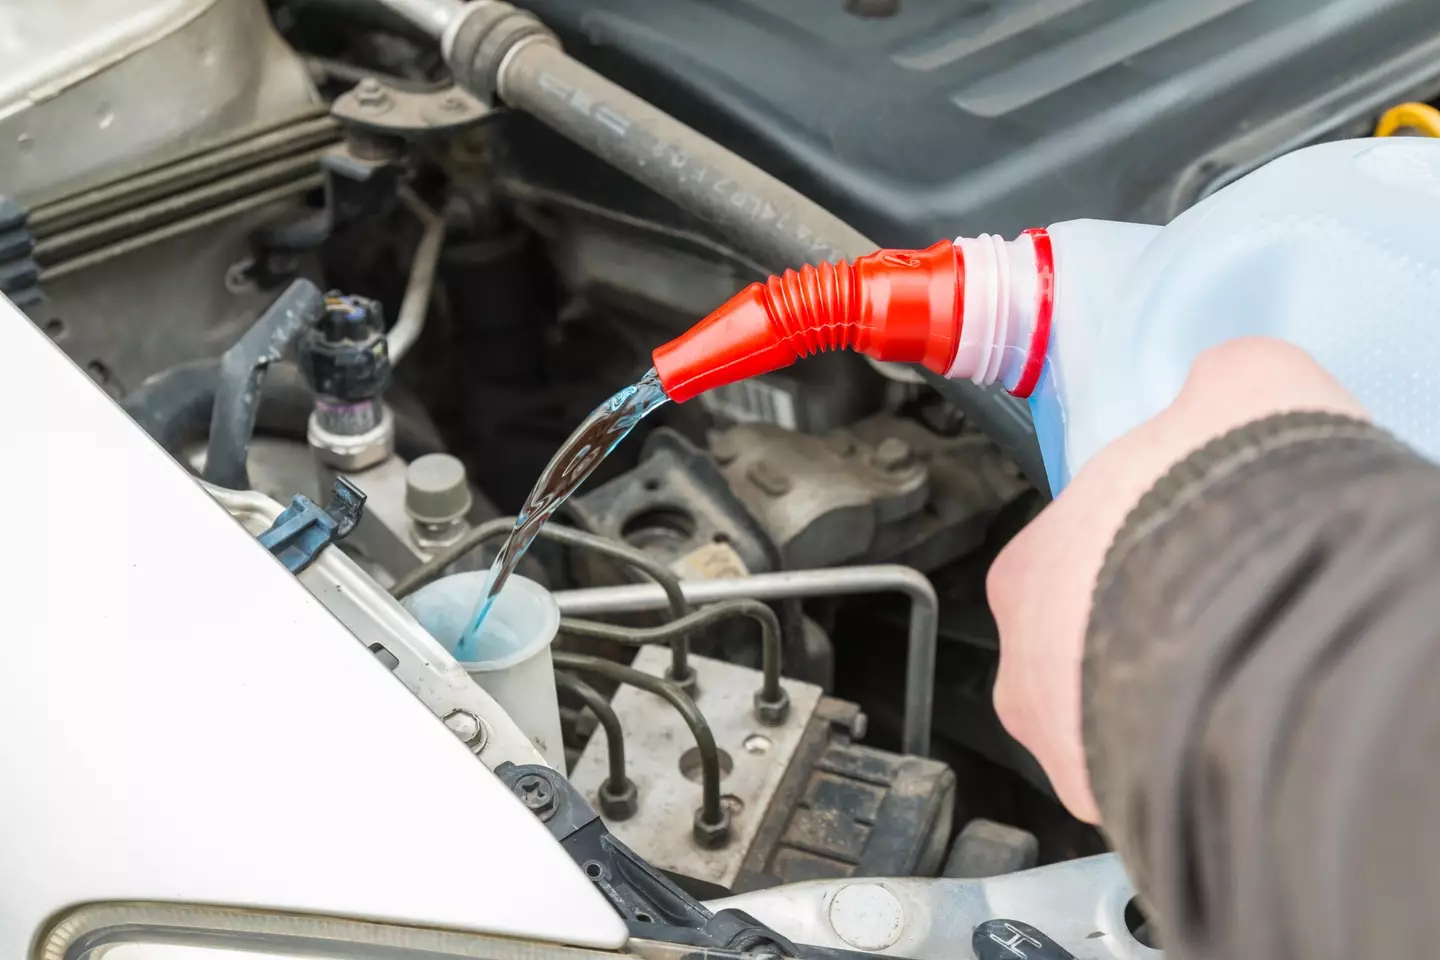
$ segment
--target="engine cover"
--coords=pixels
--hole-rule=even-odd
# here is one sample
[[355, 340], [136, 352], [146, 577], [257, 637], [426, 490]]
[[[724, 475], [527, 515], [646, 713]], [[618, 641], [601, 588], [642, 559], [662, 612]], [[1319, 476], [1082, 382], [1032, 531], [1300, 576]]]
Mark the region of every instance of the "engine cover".
[[825, 0], [783, 3], [768, 0], [526, 0], [576, 56], [780, 176], [884, 244], [907, 247], [962, 233], [1002, 232], [1083, 217], [1163, 222], [1207, 192], [1286, 150], [1314, 140], [1365, 133], [1377, 113], [1398, 100], [1434, 94], [1440, 70], [1440, 11], [1432, 0]]

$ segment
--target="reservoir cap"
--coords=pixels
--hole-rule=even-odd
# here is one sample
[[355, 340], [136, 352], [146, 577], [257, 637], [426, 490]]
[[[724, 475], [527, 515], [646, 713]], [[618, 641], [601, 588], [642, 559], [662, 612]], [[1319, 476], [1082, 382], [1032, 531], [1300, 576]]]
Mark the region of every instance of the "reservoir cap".
[[436, 453], [419, 457], [408, 465], [406, 475], [405, 507], [408, 515], [420, 523], [439, 524], [447, 523], [463, 518], [473, 504], [464, 463], [450, 454]]

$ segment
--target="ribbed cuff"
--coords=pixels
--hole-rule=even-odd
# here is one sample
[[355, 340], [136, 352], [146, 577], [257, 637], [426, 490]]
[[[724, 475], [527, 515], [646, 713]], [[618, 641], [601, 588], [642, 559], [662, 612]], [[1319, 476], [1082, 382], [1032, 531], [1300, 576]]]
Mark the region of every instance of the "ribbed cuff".
[[[1366, 421], [1328, 413], [1283, 413], [1235, 429], [1205, 445], [1175, 465], [1142, 497], [1114, 538], [1096, 584], [1082, 667], [1082, 727], [1091, 784], [1108, 825], [1116, 812], [1126, 810], [1113, 785], [1131, 779], [1114, 771], [1116, 730], [1142, 730], [1146, 722], [1137, 705], [1116, 702], [1114, 685], [1106, 682], [1108, 675], [1153, 653], [1143, 647], [1152, 640], [1159, 642], [1175, 607], [1189, 602], [1185, 580], [1214, 574], [1216, 524], [1195, 528], [1186, 519], [1215, 498], [1217, 488], [1250, 485], [1269, 471], [1271, 465], [1309, 455], [1296, 449], [1339, 442], [1410, 456], [1408, 448]], [[1163, 544], [1163, 563], [1157, 569], [1153, 556]], [[1249, 505], [1227, 492], [1242, 513]]]

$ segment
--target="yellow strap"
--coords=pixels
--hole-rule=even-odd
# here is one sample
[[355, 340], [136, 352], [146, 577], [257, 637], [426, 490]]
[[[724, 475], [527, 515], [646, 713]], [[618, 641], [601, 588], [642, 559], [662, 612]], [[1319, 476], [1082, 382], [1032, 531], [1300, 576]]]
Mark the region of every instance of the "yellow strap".
[[1396, 135], [1399, 131], [1414, 130], [1427, 137], [1440, 138], [1440, 109], [1424, 103], [1411, 102], [1397, 105], [1385, 113], [1379, 123], [1375, 132], [1376, 137], [1388, 137]]

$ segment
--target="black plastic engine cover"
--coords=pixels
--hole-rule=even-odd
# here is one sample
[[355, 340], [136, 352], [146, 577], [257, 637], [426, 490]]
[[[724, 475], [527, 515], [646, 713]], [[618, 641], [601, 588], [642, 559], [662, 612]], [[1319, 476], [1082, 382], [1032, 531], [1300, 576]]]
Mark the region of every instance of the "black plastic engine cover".
[[1319, 139], [1360, 134], [1389, 104], [1440, 91], [1440, 3], [1435, 0], [520, 0], [558, 32], [572, 54], [785, 179], [886, 245], [918, 245], [961, 233], [1004, 232], [1073, 218], [1096, 217], [1163, 222], [1210, 190], [1288, 149]]

